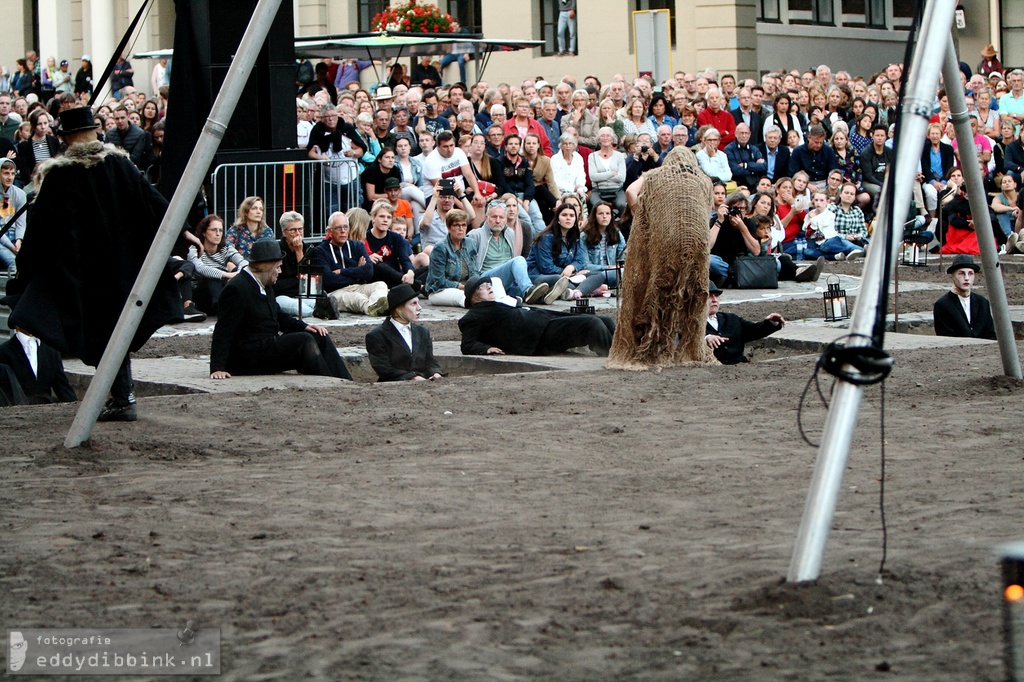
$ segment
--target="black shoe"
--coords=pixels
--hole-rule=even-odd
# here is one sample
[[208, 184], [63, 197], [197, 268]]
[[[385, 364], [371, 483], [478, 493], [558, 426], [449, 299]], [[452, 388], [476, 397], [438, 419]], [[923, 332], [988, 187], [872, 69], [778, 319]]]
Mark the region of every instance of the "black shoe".
[[314, 307], [313, 316], [320, 319], [333, 320], [339, 319], [339, 313], [336, 301], [331, 296], [326, 296], [317, 300]]
[[207, 319], [207, 315], [201, 311], [192, 303], [191, 303], [183, 309], [183, 316], [185, 321], [190, 322], [202, 322]]
[[133, 401], [123, 405], [117, 405], [111, 397], [107, 402], [97, 421], [104, 422], [132, 422], [137, 421], [137, 404]]

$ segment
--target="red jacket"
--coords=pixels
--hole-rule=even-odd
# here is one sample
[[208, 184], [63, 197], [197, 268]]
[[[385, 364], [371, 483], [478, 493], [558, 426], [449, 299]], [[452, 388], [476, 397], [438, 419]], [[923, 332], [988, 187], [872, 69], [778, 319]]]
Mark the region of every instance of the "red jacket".
[[698, 127], [706, 125], [712, 125], [721, 133], [721, 141], [719, 145], [719, 150], [723, 149], [730, 143], [735, 140], [735, 130], [736, 124], [734, 119], [730, 112], [724, 109], [720, 109], [717, 113], [712, 112], [710, 108], [706, 108], [698, 114], [697, 121]]
[[[551, 145], [546, 132], [535, 119], [528, 119], [528, 132], [537, 134], [541, 143], [541, 150], [544, 155], [551, 157], [552, 153]], [[507, 119], [503, 125], [503, 131], [506, 136], [513, 133], [518, 134], [518, 129], [515, 122], [515, 116]]]

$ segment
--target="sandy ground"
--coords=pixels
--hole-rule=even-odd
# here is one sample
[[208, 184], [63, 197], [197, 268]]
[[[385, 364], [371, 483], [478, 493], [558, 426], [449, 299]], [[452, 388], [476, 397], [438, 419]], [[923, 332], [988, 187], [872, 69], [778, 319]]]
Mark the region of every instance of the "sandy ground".
[[[347, 384], [330, 391], [295, 390], [224, 396], [197, 395], [143, 398], [139, 423], [98, 426], [88, 447], [68, 451], [60, 445], [74, 415], [74, 405], [0, 410], [5, 485], [0, 488], [2, 629], [22, 627], [181, 627], [187, 618], [222, 632], [225, 680], [872, 680], [1003, 680], [1002, 627], [996, 544], [1021, 538], [1022, 385], [999, 377], [999, 350], [993, 345], [899, 353], [885, 389], [887, 562], [880, 585], [876, 580], [882, 553], [878, 387], [867, 389], [819, 582], [813, 585], [783, 585], [817, 450], [801, 441], [796, 422], [801, 391], [813, 370], [814, 356], [796, 355], [739, 366], [629, 373], [546, 372], [400, 385]], [[750, 318], [778, 309], [792, 319], [819, 314], [813, 300], [731, 307]], [[142, 355], [207, 354], [208, 340], [153, 341]], [[805, 403], [803, 421], [816, 440], [826, 413], [815, 397]], [[926, 310], [938, 294], [925, 292], [900, 298], [907, 310]], [[1022, 275], [1009, 275], [1010, 304], [1024, 304]], [[358, 343], [367, 329], [335, 331], [338, 345]], [[458, 338], [453, 322], [432, 326], [436, 339]], [[918, 271], [912, 277], [944, 281], [944, 275]]]

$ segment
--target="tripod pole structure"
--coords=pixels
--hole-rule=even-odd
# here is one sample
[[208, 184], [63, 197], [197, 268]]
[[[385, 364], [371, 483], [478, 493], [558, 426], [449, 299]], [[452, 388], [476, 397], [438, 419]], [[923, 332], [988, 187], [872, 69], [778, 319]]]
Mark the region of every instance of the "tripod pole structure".
[[205, 173], [212, 163], [239, 99], [283, 0], [259, 0], [244, 34], [186, 169], [171, 200], [156, 236], [130, 293], [96, 371], [64, 442], [66, 448], [76, 448], [88, 439], [102, 409], [105, 398], [111, 387], [117, 370], [128, 352], [129, 346], [152, 296], [165, 264], [180, 233], [195, 196], [199, 193]]
[[[999, 262], [983, 181], [978, 164], [969, 161], [960, 167], [964, 177], [980, 253], [1003, 367], [1004, 375], [1020, 380], [1022, 376], [1003, 277]], [[946, 89], [959, 150], [974, 150], [974, 136], [972, 132], [964, 94], [958, 87]], [[959, 83], [960, 73], [951, 37], [947, 37], [948, 46], [943, 64], [943, 78], [946, 83]]]
[[[896, 140], [896, 163], [888, 171], [881, 193], [872, 245], [862, 275], [862, 283], [849, 329], [853, 336], [847, 346], [852, 347], [871, 345], [886, 267], [896, 262], [920, 158], [920, 140], [924, 139], [932, 109], [940, 67], [945, 56], [957, 0], [931, 0], [926, 4], [917, 43], [912, 59], [910, 73], [912, 80], [907, 82], [901, 112], [900, 138]], [[807, 582], [818, 578], [859, 411], [863, 387], [838, 378], [825, 424], [820, 447], [787, 576], [787, 582]], [[885, 224], [890, 203], [894, 209], [891, 224]], [[884, 247], [888, 242], [891, 246], [888, 260]], [[892, 230], [893, 239], [887, 242], [887, 233]], [[901, 149], [899, 139], [909, 140]]]

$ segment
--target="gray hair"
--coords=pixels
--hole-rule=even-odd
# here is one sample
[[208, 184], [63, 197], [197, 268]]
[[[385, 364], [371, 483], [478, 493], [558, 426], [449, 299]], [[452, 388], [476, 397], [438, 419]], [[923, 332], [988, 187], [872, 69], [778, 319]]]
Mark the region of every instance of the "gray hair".
[[295, 211], [286, 211], [281, 216], [279, 220], [279, 225], [282, 230], [288, 227], [291, 223], [298, 222], [304, 224], [304, 217], [299, 213]]
[[503, 104], [498, 103], [491, 105], [489, 112], [492, 117], [498, 113], [505, 115], [507, 114], [506, 108]]
[[560, 145], [567, 142], [572, 142], [575, 148], [578, 144], [576, 138], [572, 135], [568, 133], [562, 133], [560, 136], [558, 141]]
[[779, 134], [781, 136], [782, 132], [781, 128], [775, 125], [771, 125], [764, 130], [765, 138], [769, 134], [774, 132]]
[[544, 105], [551, 104], [557, 104], [557, 100], [553, 97], [546, 97], [541, 99], [541, 103]]
[[355, 119], [357, 123], [364, 123], [372, 125], [373, 121], [373, 116], [367, 112], [363, 112], [358, 114]]

